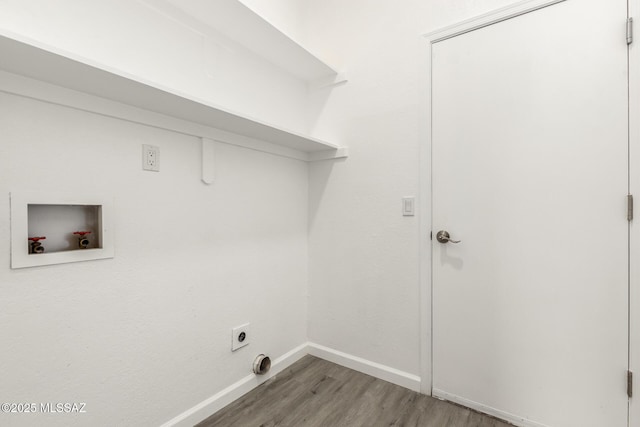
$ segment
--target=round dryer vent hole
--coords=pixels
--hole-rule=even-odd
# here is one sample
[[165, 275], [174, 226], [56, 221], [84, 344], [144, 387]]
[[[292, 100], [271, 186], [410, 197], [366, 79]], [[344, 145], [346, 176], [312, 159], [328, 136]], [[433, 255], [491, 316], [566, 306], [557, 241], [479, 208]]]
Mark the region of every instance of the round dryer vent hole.
[[255, 374], [262, 375], [266, 373], [270, 370], [271, 365], [271, 361], [269, 357], [263, 354], [259, 354], [256, 358], [253, 365], [253, 371]]

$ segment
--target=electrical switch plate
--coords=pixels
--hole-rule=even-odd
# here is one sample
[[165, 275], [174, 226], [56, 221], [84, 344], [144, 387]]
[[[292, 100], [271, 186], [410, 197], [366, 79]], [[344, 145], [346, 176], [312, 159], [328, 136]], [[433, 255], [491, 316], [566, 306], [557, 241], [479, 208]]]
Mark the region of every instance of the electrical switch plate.
[[143, 150], [142, 155], [142, 166], [143, 170], [159, 172], [160, 152], [159, 147], [150, 145], [142, 145]]
[[415, 198], [413, 197], [404, 197], [402, 200], [402, 210], [403, 216], [414, 216], [415, 214]]
[[250, 324], [248, 323], [243, 325], [236, 327], [232, 329], [232, 351], [235, 351], [249, 344], [251, 339], [249, 328]]

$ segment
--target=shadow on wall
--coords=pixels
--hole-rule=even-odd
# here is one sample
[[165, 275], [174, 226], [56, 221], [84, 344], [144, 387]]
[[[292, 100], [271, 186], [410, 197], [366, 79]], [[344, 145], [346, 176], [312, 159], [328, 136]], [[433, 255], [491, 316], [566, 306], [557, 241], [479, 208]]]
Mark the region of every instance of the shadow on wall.
[[[315, 135], [316, 131], [324, 132], [319, 127], [319, 121], [331, 97], [340, 94], [338, 93], [348, 86], [349, 82], [345, 80], [335, 84], [331, 83], [332, 76], [325, 82], [315, 82], [311, 83], [308, 89], [307, 116], [307, 125], [310, 133], [319, 138], [332, 141], [336, 139], [334, 135]], [[330, 128], [335, 130], [335, 125]], [[343, 145], [347, 145], [345, 142]]]
[[336, 164], [346, 162], [348, 158], [342, 158], [340, 159], [326, 160], [313, 163], [310, 164], [310, 169], [314, 170], [309, 174], [313, 173], [313, 179], [310, 179], [310, 186], [314, 186], [309, 190], [309, 220], [308, 224], [309, 230], [313, 225], [320, 206], [322, 205], [322, 201], [329, 179]]

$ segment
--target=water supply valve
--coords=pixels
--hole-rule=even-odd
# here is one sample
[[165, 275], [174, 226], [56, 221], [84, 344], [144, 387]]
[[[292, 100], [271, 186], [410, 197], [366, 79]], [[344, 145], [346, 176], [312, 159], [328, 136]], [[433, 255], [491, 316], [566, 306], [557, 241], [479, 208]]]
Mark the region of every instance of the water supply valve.
[[32, 254], [40, 254], [44, 252], [45, 250], [41, 243], [38, 241], [46, 239], [45, 235], [40, 237], [30, 237], [27, 239], [31, 242], [29, 246], [29, 253]]
[[79, 237], [78, 241], [78, 245], [80, 249], [86, 249], [90, 243], [88, 237], [84, 237], [92, 232], [90, 231], [77, 231], [72, 233], [75, 235], [78, 235]]

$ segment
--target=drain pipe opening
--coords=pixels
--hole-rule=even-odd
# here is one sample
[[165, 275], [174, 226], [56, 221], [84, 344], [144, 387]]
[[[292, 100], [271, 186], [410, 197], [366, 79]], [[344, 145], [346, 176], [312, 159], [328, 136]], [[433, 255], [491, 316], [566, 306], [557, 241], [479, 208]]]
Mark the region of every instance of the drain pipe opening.
[[259, 354], [256, 358], [253, 364], [253, 371], [255, 374], [262, 375], [268, 372], [271, 366], [271, 361], [269, 357], [263, 354]]

